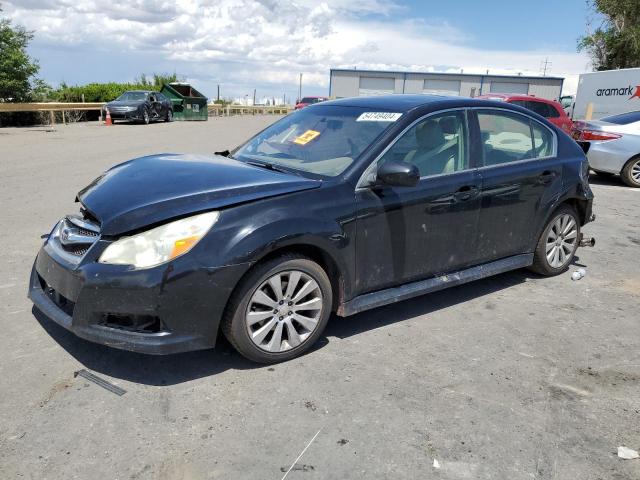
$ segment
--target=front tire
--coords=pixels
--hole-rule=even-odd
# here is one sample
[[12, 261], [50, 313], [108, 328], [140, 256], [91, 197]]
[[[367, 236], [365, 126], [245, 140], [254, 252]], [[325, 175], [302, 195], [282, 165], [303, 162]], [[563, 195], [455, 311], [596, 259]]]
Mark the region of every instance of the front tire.
[[631, 187], [636, 188], [640, 188], [640, 156], [634, 158], [627, 162], [623, 169], [621, 173], [621, 178], [625, 184]]
[[580, 220], [575, 209], [569, 205], [565, 204], [558, 208], [547, 223], [539, 240], [534, 253], [534, 262], [530, 269], [539, 274], [547, 276], [557, 275], [565, 271], [572, 261], [578, 246], [580, 237]]
[[261, 363], [275, 363], [295, 358], [309, 349], [318, 339], [324, 330], [331, 314], [332, 298], [332, 290], [330, 281], [326, 273], [317, 263], [301, 255], [287, 254], [258, 265], [242, 280], [232, 295], [226, 310], [222, 323], [222, 332], [239, 353], [250, 360]]
[[147, 108], [144, 108], [143, 113], [143, 122], [145, 125], [149, 125], [150, 121], [150, 116], [149, 112]]
[[172, 110], [168, 110], [166, 115], [165, 122], [172, 122], [173, 120], [173, 114]]

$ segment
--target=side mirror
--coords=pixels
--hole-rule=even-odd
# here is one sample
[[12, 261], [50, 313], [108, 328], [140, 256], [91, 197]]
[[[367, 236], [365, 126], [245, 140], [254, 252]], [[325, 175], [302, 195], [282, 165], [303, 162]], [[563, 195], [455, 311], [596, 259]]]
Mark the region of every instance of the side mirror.
[[377, 171], [377, 179], [385, 184], [393, 186], [414, 186], [420, 181], [420, 174], [418, 169], [415, 165], [396, 161], [387, 161], [380, 166]]

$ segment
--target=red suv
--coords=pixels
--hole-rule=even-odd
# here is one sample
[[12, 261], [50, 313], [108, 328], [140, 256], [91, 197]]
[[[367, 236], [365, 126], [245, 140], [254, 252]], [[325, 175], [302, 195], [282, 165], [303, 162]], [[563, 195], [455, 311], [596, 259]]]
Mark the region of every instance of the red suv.
[[316, 96], [310, 96], [308, 97], [303, 97], [295, 106], [295, 110], [298, 110], [310, 105], [324, 101], [328, 100], [329, 98], [328, 97]]
[[569, 134], [572, 132], [573, 123], [564, 110], [559, 102], [536, 97], [532, 95], [498, 94], [492, 93], [476, 97], [482, 99], [486, 99], [502, 101], [524, 107], [542, 116]]

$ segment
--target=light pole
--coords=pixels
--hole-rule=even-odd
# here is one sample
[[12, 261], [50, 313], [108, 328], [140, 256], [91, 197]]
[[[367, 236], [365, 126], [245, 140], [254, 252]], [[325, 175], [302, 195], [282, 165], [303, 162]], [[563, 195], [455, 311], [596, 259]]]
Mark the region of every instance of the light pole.
[[302, 97], [302, 79], [303, 75], [301, 72], [299, 75], [299, 90], [298, 99], [298, 103], [301, 101]]

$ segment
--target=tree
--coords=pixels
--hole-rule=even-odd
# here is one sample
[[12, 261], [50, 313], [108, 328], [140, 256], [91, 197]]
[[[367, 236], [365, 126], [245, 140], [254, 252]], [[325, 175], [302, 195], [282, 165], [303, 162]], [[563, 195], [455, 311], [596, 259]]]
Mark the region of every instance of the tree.
[[0, 101], [29, 101], [35, 90], [42, 90], [44, 86], [43, 82], [35, 78], [39, 70], [39, 64], [27, 54], [26, 49], [34, 35], [20, 26], [12, 26], [10, 20], [0, 18]]
[[579, 39], [578, 49], [587, 51], [591, 58], [595, 70], [603, 70], [640, 67], [640, 0], [589, 0], [593, 8], [602, 19], [601, 25], [596, 30]]

